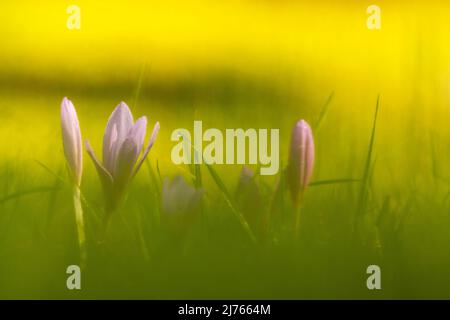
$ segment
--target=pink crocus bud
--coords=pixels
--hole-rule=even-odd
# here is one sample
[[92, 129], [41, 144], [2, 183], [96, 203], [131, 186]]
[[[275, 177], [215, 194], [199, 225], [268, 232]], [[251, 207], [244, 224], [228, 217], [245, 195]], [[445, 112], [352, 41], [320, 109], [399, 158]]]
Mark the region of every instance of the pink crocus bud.
[[289, 161], [287, 169], [287, 183], [290, 189], [292, 199], [295, 206], [297, 206], [302, 199], [304, 192], [310, 181], [313, 171], [315, 150], [312, 132], [311, 128], [307, 122], [303, 120], [297, 122], [292, 131], [290, 150]]
[[64, 153], [67, 161], [70, 178], [73, 185], [73, 200], [77, 229], [78, 239], [80, 250], [80, 264], [83, 269], [85, 265], [87, 257], [83, 212], [81, 202], [81, 194], [80, 187], [82, 175], [83, 164], [81, 135], [79, 123], [76, 111], [72, 102], [64, 96], [61, 105], [61, 123]]
[[143, 151], [143, 149], [147, 128], [147, 119], [144, 115], [135, 122], [131, 112], [127, 105], [122, 101], [112, 113], [107, 124], [103, 140], [103, 162], [101, 163], [96, 157], [92, 148], [86, 139], [86, 148], [95, 165], [103, 187], [106, 200], [106, 210], [108, 215], [116, 208], [122, 198], [127, 187], [141, 166], [153, 145], [160, 127], [159, 122], [154, 125], [153, 131], [147, 145]]
[[83, 165], [82, 160], [82, 146], [80, 129], [76, 111], [72, 102], [64, 96], [61, 105], [61, 121], [63, 145], [65, 157], [67, 161], [70, 177], [74, 185], [79, 187], [81, 183]]

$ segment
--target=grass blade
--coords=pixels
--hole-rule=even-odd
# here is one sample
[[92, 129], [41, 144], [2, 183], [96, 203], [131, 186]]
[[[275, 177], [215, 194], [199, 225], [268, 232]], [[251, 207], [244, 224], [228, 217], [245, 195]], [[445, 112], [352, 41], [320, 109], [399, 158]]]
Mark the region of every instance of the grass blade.
[[198, 152], [202, 157], [203, 162], [206, 166], [211, 176], [216, 184], [219, 188], [223, 195], [229, 207], [240, 223], [244, 230], [249, 236], [253, 243], [257, 242], [255, 237], [246, 220], [243, 215], [237, 207], [234, 202], [233, 198], [220, 177], [212, 166], [205, 162], [202, 153], [195, 149], [194, 145], [192, 143], [189, 138], [182, 134], [180, 134], [183, 138], [187, 140], [194, 150], [194, 152]]
[[36, 159], [35, 158], [35, 162], [43, 168], [49, 173], [59, 180], [61, 182], [64, 184], [67, 184], [67, 181], [60, 175], [56, 173], [48, 167], [48, 166]]
[[338, 179], [320, 180], [314, 181], [309, 184], [309, 186], [319, 186], [324, 185], [339, 184], [350, 183], [359, 182], [362, 180], [358, 179], [352, 179], [348, 178], [350, 179]]
[[149, 161], [147, 159], [145, 162], [151, 177], [152, 182], [154, 185], [156, 193], [157, 199], [159, 199], [161, 194], [161, 189], [160, 184], [158, 181], [158, 179]]
[[22, 197], [28, 195], [41, 193], [46, 192], [51, 192], [56, 190], [60, 190], [62, 188], [58, 187], [51, 186], [49, 187], [37, 187], [24, 190], [12, 193], [1, 198], [0, 199], [0, 204], [2, 204], [10, 200]]
[[246, 220], [240, 211], [238, 210], [236, 205], [235, 205], [232, 197], [225, 185], [217, 173], [211, 165], [205, 163], [208, 170], [214, 181], [221, 191], [228, 205], [239, 221], [243, 228], [249, 236], [251, 238], [252, 242], [256, 243], [256, 239]]
[[202, 183], [201, 168], [199, 164], [195, 164], [195, 168], [194, 172], [195, 174], [195, 187], [198, 188], [202, 188]]
[[146, 71], [147, 67], [147, 63], [145, 61], [142, 65], [139, 75], [139, 77], [136, 88], [134, 92], [133, 98], [131, 106], [132, 106], [131, 110], [135, 110], [137, 106], [138, 101], [142, 87], [142, 85]]
[[161, 185], [163, 182], [163, 178], [162, 180], [161, 172], [159, 166], [159, 162], [160, 161], [156, 160], [156, 168], [158, 176], [160, 183]]
[[313, 125], [314, 131], [318, 132], [323, 121], [323, 120], [328, 112], [331, 102], [334, 96], [334, 92], [331, 92], [331, 93], [325, 103], [322, 108], [318, 119], [314, 125], [314, 127]]
[[[65, 185], [67, 186], [69, 185], [65, 179], [63, 177], [56, 173], [52, 170], [46, 165], [38, 160], [35, 159], [36, 163], [37, 163], [49, 173], [59, 180], [60, 181]], [[89, 203], [81, 190], [80, 191], [80, 196], [81, 200], [86, 207], [87, 209], [93, 213], [95, 218], [99, 221], [101, 218], [100, 219], [100, 214], [98, 214], [97, 210], [92, 207]]]
[[367, 191], [370, 173], [370, 169], [371, 167], [373, 150], [375, 138], [377, 121], [378, 113], [379, 109], [380, 95], [378, 95], [376, 105], [373, 123], [371, 135], [368, 150], [367, 156], [364, 168], [363, 176], [362, 181], [360, 193], [358, 207], [358, 213], [363, 214], [364, 209], [367, 196]]

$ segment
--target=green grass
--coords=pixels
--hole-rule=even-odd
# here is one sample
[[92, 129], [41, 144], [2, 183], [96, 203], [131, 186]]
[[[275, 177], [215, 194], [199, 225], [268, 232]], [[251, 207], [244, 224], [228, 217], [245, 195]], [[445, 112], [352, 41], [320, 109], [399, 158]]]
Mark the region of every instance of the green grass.
[[[148, 114], [161, 122], [162, 131], [146, 165], [142, 167], [131, 187], [124, 205], [114, 214], [105, 233], [102, 225], [103, 205], [100, 184], [91, 161], [85, 156], [83, 181], [81, 189], [86, 222], [88, 260], [82, 275], [82, 291], [66, 290], [66, 266], [80, 263], [70, 188], [67, 184], [59, 132], [58, 107], [52, 108], [55, 114], [41, 116], [48, 125], [35, 133], [46, 142], [5, 158], [0, 166], [0, 298], [288, 298], [450, 298], [450, 256], [447, 251], [450, 244], [450, 206], [448, 182], [436, 176], [445, 176], [445, 164], [441, 159], [445, 151], [439, 141], [426, 145], [389, 164], [384, 156], [393, 151], [385, 143], [401, 145], [405, 139], [386, 135], [383, 115], [389, 104], [386, 97], [373, 117], [374, 97], [367, 97], [367, 116], [342, 121], [339, 94], [329, 95], [326, 104], [298, 110], [289, 105], [277, 110], [279, 117], [274, 118], [272, 104], [261, 104], [243, 111], [236, 106], [233, 113], [228, 113], [229, 102], [219, 99], [216, 110], [201, 104], [186, 111], [168, 103], [170, 112], [158, 107], [158, 102], [135, 96], [136, 114]], [[241, 166], [215, 166], [199, 165], [177, 167], [168, 160], [171, 144], [168, 137], [173, 129], [184, 126], [189, 127], [195, 117], [205, 117], [209, 126], [280, 127], [282, 160], [285, 167], [291, 125], [302, 115], [315, 119], [317, 156], [313, 182], [307, 191], [302, 209], [302, 229], [298, 239], [293, 237], [294, 212], [281, 172], [275, 177], [254, 176], [250, 193], [236, 193]], [[181, 173], [190, 184], [204, 190], [201, 209], [192, 221], [175, 230], [164, 227], [160, 203], [163, 179]], [[98, 150], [107, 116], [113, 106], [106, 103], [92, 111], [99, 99], [87, 96], [75, 101], [85, 138], [89, 138]], [[382, 269], [382, 291], [374, 292], [366, 289], [366, 267], [377, 263]], [[432, 159], [432, 169], [413, 165], [419, 160]], [[416, 170], [404, 175], [399, 163]], [[354, 223], [355, 213], [359, 220], [356, 231]], [[358, 123], [350, 133], [344, 129]], [[7, 121], [13, 127], [17, 117]]]

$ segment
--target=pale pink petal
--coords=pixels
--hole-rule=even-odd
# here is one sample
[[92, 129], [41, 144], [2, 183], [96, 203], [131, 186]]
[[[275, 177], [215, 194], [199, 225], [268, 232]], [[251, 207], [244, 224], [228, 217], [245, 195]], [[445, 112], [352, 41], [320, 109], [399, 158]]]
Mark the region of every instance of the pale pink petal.
[[[123, 102], [120, 102], [119, 104], [112, 113], [108, 121], [105, 132], [103, 142], [103, 163], [110, 165], [113, 161], [112, 159], [117, 155], [117, 151], [119, 150], [121, 145], [127, 136], [134, 123], [133, 117], [131, 112], [127, 105]], [[113, 128], [116, 127], [117, 133], [113, 141]], [[113, 168], [107, 168], [110, 170]]]
[[113, 179], [111, 175], [102, 165], [98, 160], [94, 153], [93, 149], [90, 145], [88, 140], [86, 140], [85, 143], [86, 149], [89, 155], [93, 161], [99, 176], [101, 182], [103, 187], [106, 194], [110, 194], [112, 186], [113, 182]]
[[115, 165], [115, 169], [113, 174], [114, 182], [119, 190], [124, 188], [128, 183], [132, 177], [133, 169], [137, 160], [139, 154], [137, 145], [133, 137], [130, 137], [125, 139], [117, 155]]
[[134, 138], [138, 149], [139, 155], [142, 150], [145, 137], [147, 128], [147, 119], [145, 116], [141, 116], [135, 123], [130, 132], [128, 136]]
[[65, 97], [62, 102], [61, 107], [61, 121], [64, 153], [68, 163], [72, 178], [75, 184], [79, 186], [81, 182], [82, 170], [82, 161], [81, 138], [80, 128], [76, 111], [71, 101]]
[[314, 160], [314, 144], [312, 131], [308, 123], [304, 120], [300, 120], [296, 124], [293, 129], [291, 137], [290, 155], [289, 156], [288, 175], [287, 179], [291, 190], [291, 194], [295, 204], [298, 203], [299, 197], [301, 198], [303, 192], [309, 183], [313, 172]]
[[[117, 129], [117, 125], [114, 123], [112, 127], [111, 133], [109, 137], [109, 147], [107, 151], [107, 156], [103, 158], [103, 164], [106, 169], [110, 172], [113, 172], [114, 168], [115, 155], [114, 157], [115, 152], [115, 148], [118, 146], [117, 142], [118, 136]], [[104, 148], [107, 147], [104, 143]]]
[[314, 142], [311, 129], [308, 124], [307, 136], [305, 148], [305, 178], [303, 182], [305, 187], [306, 186], [310, 183], [313, 171], [314, 165], [315, 155], [315, 151]]
[[159, 131], [160, 127], [159, 121], [158, 123], [157, 121], [154, 127], [150, 138], [146, 148], [142, 156], [138, 162], [137, 166], [136, 166], [134, 171], [133, 176], [137, 173], [148, 154], [154, 143], [157, 135]]

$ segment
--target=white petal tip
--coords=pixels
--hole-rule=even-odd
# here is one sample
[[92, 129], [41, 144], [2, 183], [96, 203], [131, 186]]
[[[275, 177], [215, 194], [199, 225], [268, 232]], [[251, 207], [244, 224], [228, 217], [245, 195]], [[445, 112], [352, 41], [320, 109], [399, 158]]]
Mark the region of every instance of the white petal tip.
[[125, 108], [125, 109], [129, 110], [129, 108], [127, 104], [123, 101], [122, 101], [119, 103], [117, 108], [121, 108], [121, 109]]

